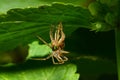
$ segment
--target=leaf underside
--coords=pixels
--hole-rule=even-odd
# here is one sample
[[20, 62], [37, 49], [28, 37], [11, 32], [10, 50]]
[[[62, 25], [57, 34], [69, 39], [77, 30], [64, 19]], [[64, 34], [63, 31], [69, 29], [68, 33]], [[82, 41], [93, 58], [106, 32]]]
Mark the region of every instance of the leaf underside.
[[59, 22], [62, 22], [66, 36], [70, 35], [73, 31], [80, 27], [84, 27], [89, 28], [89, 23], [91, 15], [87, 9], [84, 9], [78, 6], [68, 5], [60, 4], [56, 3], [49, 6], [45, 5], [37, 8], [31, 8], [19, 9], [21, 8], [13, 9], [9, 10], [6, 14], [0, 16], [0, 46], [0, 50], [9, 50], [14, 48], [19, 45], [24, 44], [30, 43], [31, 42], [35, 40], [37, 40], [36, 35], [38, 35], [40, 36], [47, 41], [50, 42], [49, 39], [49, 32], [51, 25], [55, 25], [55, 26], [59, 24]]

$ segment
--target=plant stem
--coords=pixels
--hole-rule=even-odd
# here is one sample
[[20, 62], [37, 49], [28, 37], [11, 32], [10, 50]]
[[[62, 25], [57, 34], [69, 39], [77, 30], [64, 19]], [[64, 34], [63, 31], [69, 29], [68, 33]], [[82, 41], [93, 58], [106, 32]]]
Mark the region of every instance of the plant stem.
[[118, 72], [118, 80], [120, 80], [120, 29], [118, 27], [115, 31], [116, 44], [116, 52], [117, 56], [116, 54], [117, 58], [117, 62]]

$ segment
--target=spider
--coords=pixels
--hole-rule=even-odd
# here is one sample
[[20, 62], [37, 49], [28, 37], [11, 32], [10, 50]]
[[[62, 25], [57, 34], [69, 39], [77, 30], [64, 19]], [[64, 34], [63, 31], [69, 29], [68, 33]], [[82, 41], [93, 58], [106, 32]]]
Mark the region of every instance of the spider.
[[[64, 43], [65, 37], [65, 33], [64, 35], [62, 23], [58, 23], [60, 24], [58, 25], [56, 30], [54, 32], [54, 36], [53, 33], [53, 28], [51, 28], [49, 34], [50, 34], [51, 44], [49, 45], [46, 41], [41, 38], [42, 37], [37, 36], [38, 38], [39, 39], [45, 44], [51, 48], [52, 49], [52, 53], [48, 56], [45, 58], [34, 58], [34, 60], [46, 60], [50, 58], [52, 58], [53, 65], [54, 64], [63, 64], [66, 60], [67, 62], [68, 58], [62, 54], [70, 53], [68, 51], [64, 51], [63, 49], [65, 45]], [[59, 62], [54, 62], [56, 61], [53, 59], [55, 59]]]

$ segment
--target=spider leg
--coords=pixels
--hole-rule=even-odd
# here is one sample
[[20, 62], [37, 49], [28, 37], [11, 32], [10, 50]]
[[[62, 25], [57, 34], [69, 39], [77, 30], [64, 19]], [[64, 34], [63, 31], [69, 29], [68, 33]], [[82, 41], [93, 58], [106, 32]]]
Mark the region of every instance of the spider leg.
[[[55, 56], [52, 56], [52, 60], [53, 64], [60, 64], [59, 60], [58, 62], [55, 62], [54, 57]], [[57, 57], [56, 59], [58, 60]]]
[[65, 33], [64, 35], [63, 31], [61, 31], [61, 38], [59, 39], [59, 43], [62, 43], [65, 39]]
[[65, 39], [65, 35], [62, 28], [62, 24], [60, 24], [60, 33], [61, 37], [58, 42], [59, 46], [61, 44], [65, 44], [63, 42]]
[[44, 58], [30, 58], [33, 60], [46, 60], [52, 57], [52, 55], [50, 55]]
[[[55, 45], [56, 47], [56, 41], [54, 37], [53, 38], [53, 28], [51, 28], [49, 33], [50, 35], [51, 43], [51, 47], [53, 50]], [[54, 35], [56, 35], [56, 31], [55, 34]], [[52, 25], [52, 27], [53, 27], [53, 26]]]
[[[53, 54], [52, 59], [53, 63], [56, 64], [63, 64], [65, 62], [63, 60], [59, 54], [60, 54], [59, 51], [59, 50], [55, 51], [51, 54]], [[59, 62], [55, 62], [54, 58], [58, 61]]]
[[53, 64], [57, 64], [54, 59], [54, 56], [52, 56], [52, 60]]
[[57, 59], [58, 63], [59, 64], [63, 64], [64, 63], [64, 59], [60, 56], [56, 56], [58, 57], [54, 57]]
[[60, 36], [60, 31], [59, 26], [58, 26], [54, 34], [54, 38], [53, 45], [57, 47], [59, 47], [58, 43]]
[[61, 53], [65, 53], [66, 54], [70, 52], [67, 51], [61, 50]]
[[39, 36], [36, 37], [40, 40], [46, 45], [51, 48], [51, 46], [44, 40]]
[[53, 62], [53, 64], [63, 64], [65, 62], [63, 61], [59, 61], [57, 62]]
[[51, 42], [54, 41], [53, 34], [53, 26], [52, 24], [52, 28], [51, 28], [49, 33], [50, 35]]
[[55, 35], [55, 40], [59, 41], [59, 39], [61, 35], [60, 34], [61, 30], [61, 26], [59, 25], [58, 25]]
[[59, 61], [57, 62], [62, 62], [63, 61], [61, 57], [59, 56], [55, 58]]
[[67, 61], [68, 59], [66, 56], [62, 56], [62, 59], [63, 61]]

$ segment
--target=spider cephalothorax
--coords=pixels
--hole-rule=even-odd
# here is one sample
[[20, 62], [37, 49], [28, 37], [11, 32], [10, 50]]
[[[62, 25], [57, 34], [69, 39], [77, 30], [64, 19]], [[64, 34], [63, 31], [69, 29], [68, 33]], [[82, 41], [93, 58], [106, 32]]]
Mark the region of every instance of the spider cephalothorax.
[[[44, 43], [52, 49], [52, 52], [48, 57], [44, 58], [36, 58], [36, 60], [45, 60], [50, 58], [51, 56], [52, 58], [53, 64], [63, 64], [66, 60], [67, 62], [68, 58], [62, 54], [70, 53], [68, 51], [64, 51], [63, 49], [65, 44], [64, 45], [65, 35], [63, 31], [63, 27], [61, 22], [57, 27], [55, 31], [54, 32], [54, 36], [53, 33], [53, 26], [50, 30], [50, 33], [51, 45], [50, 45], [40, 37], [38, 35], [37, 37]], [[54, 58], [58, 61], [59, 62], [55, 62]]]

